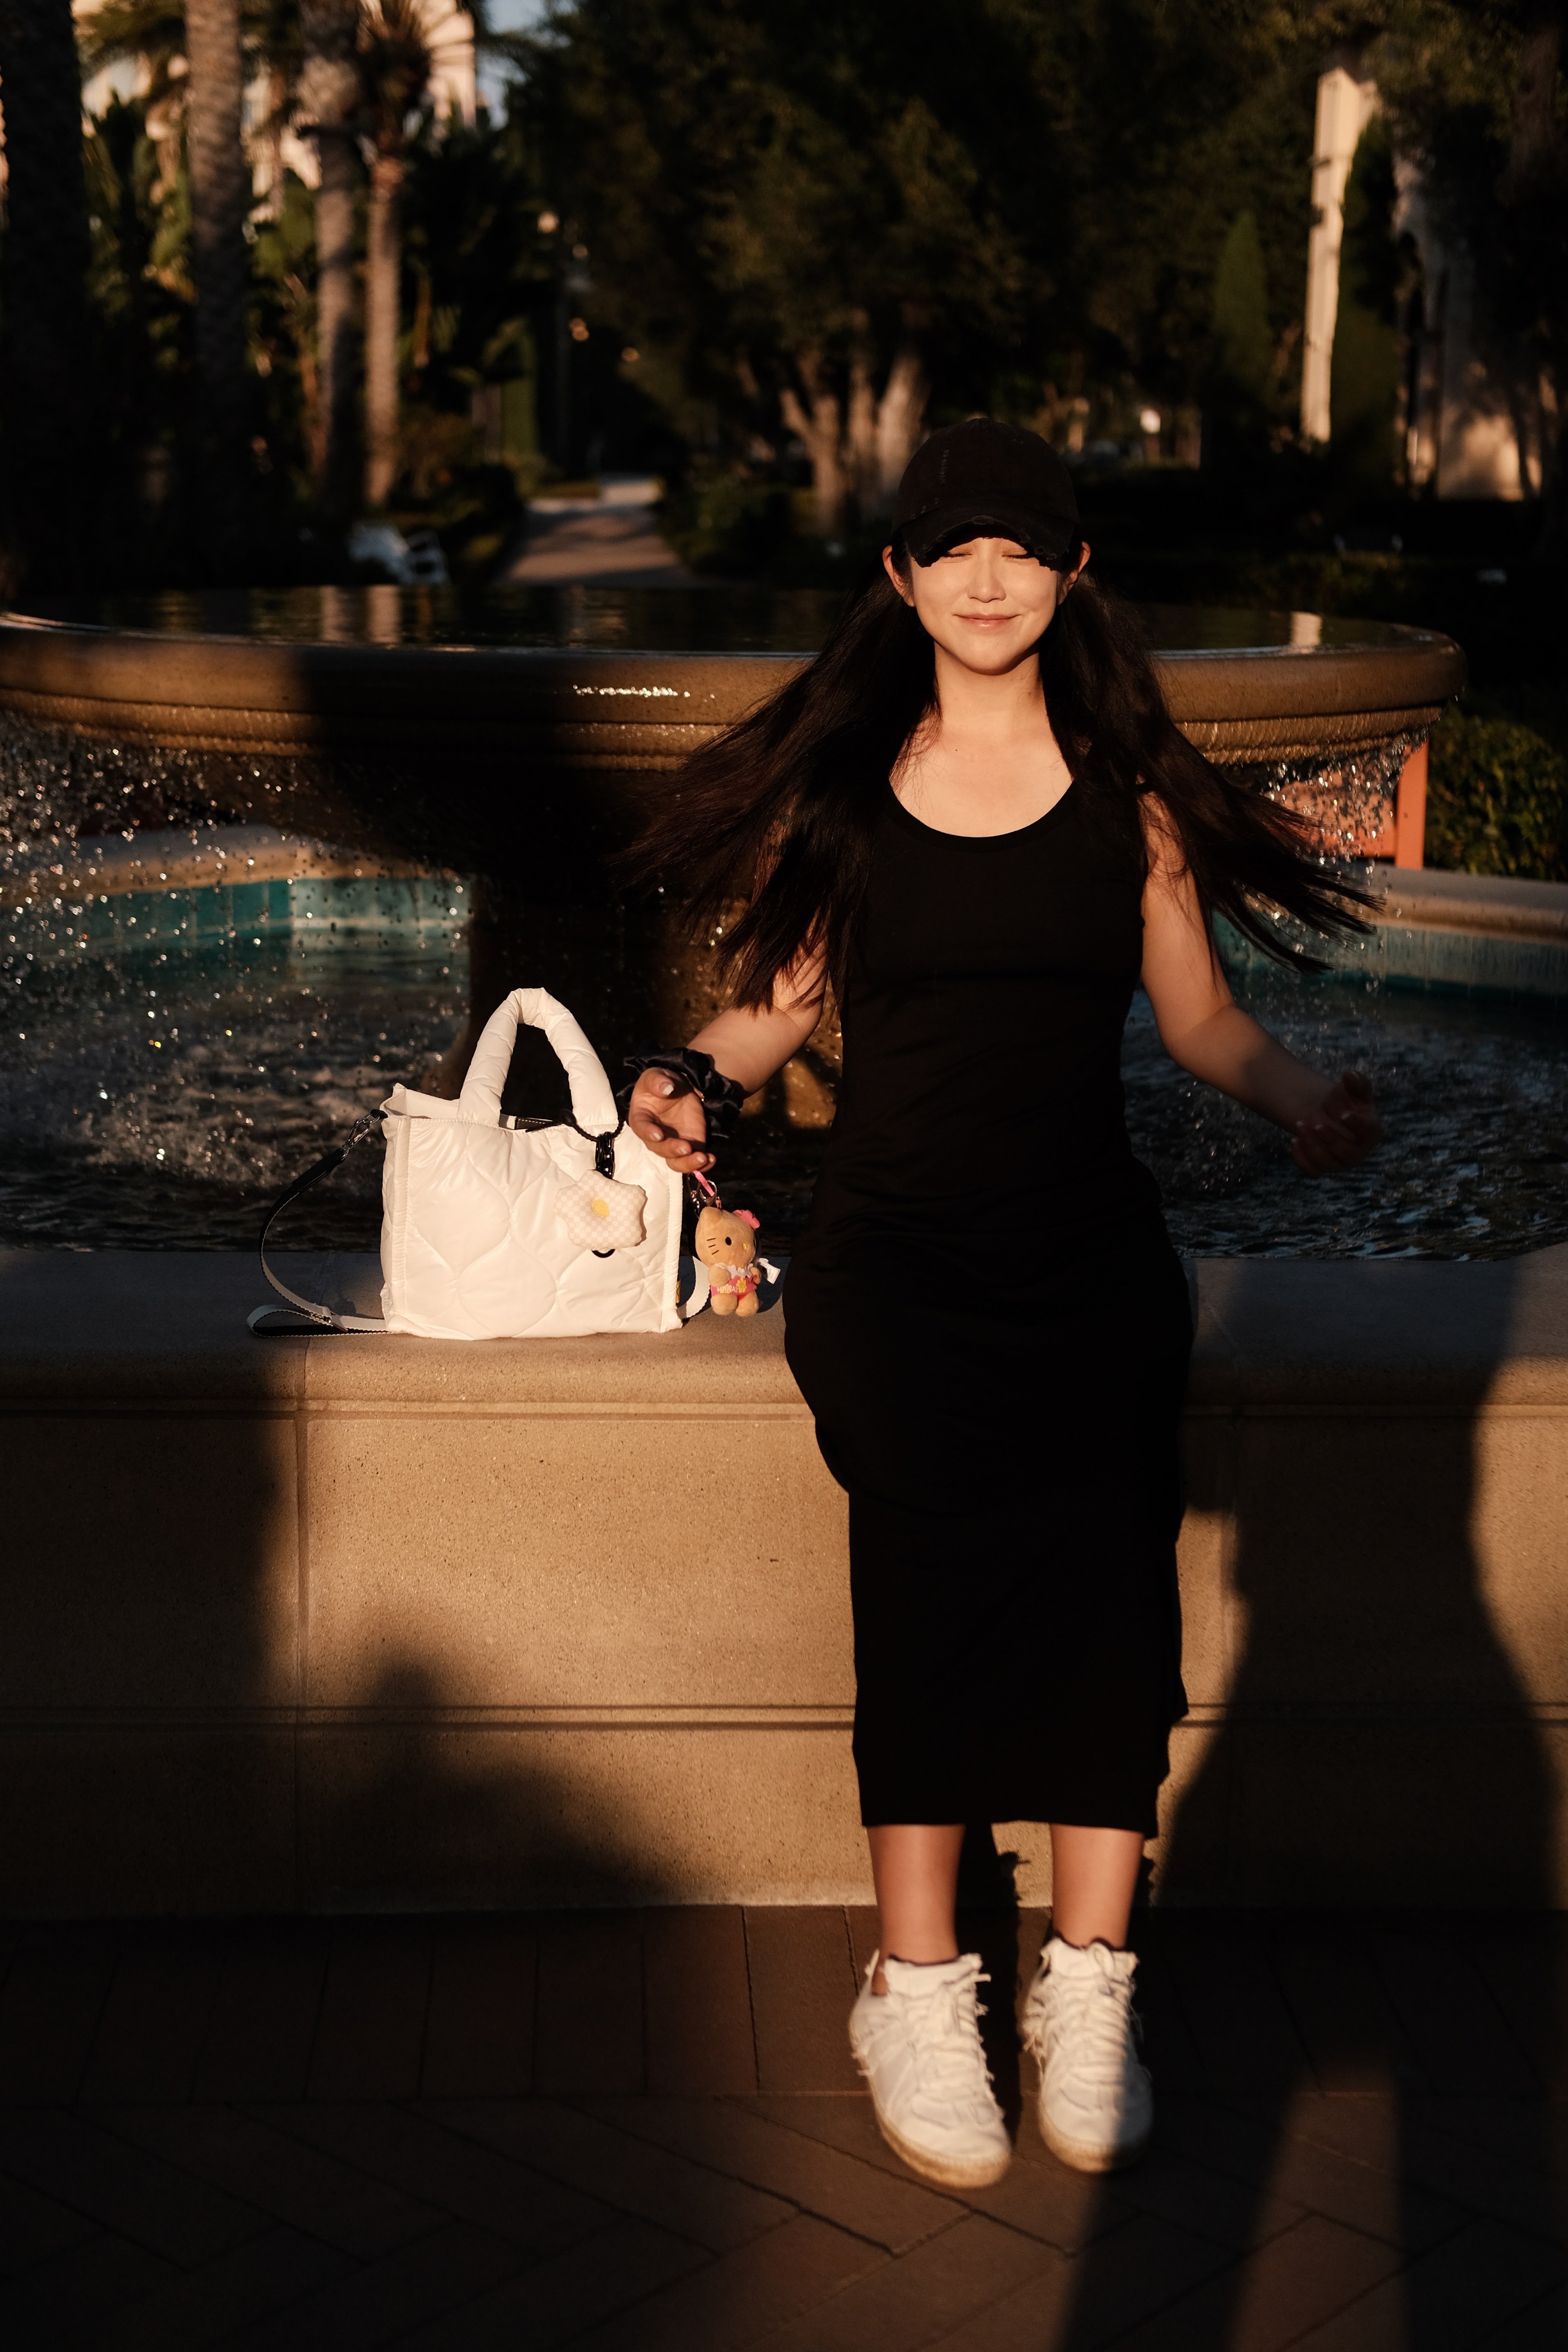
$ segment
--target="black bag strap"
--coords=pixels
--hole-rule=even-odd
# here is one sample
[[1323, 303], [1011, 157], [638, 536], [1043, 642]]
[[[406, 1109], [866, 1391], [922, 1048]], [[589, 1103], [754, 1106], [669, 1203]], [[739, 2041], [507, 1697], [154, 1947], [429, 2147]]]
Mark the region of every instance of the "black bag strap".
[[385, 1332], [384, 1319], [337, 1314], [323, 1303], [305, 1299], [281, 1281], [267, 1260], [267, 1243], [279, 1216], [320, 1179], [334, 1171], [356, 1145], [378, 1129], [385, 1114], [379, 1111], [361, 1116], [344, 1143], [329, 1152], [287, 1188], [274, 1202], [264, 1222], [258, 1240], [260, 1269], [268, 1286], [289, 1303], [291, 1313], [268, 1307], [257, 1307], [247, 1318], [248, 1327], [257, 1337], [285, 1336], [310, 1333]]

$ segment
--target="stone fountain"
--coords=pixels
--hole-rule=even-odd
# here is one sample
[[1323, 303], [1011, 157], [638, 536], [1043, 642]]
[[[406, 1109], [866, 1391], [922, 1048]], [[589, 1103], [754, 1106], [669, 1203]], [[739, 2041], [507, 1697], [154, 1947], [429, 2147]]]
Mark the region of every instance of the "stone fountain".
[[[520, 622], [516, 605], [468, 613], [420, 593], [374, 589], [162, 600], [108, 613], [0, 618], [0, 695], [13, 772], [37, 774], [30, 822], [44, 873], [80, 839], [146, 830], [163, 836], [191, 825], [265, 825], [368, 859], [432, 865], [475, 879], [468, 938], [474, 1008], [482, 1016], [510, 985], [547, 969], [596, 1035], [670, 1034], [703, 1014], [707, 969], [657, 909], [619, 903], [603, 868], [689, 751], [757, 705], [800, 665], [834, 600], [782, 598], [751, 628], [731, 624], [731, 593], [616, 599], [599, 592], [597, 644], [567, 597], [553, 607], [553, 644], [499, 641], [541, 632], [537, 605]], [[1424, 737], [1465, 679], [1460, 649], [1433, 631], [1289, 616], [1157, 608], [1146, 617], [1172, 714], [1198, 748], [1311, 811], [1331, 852], [1388, 853], [1418, 866]], [[658, 604], [689, 606], [710, 651], [638, 648], [637, 623]], [[1395, 840], [1400, 777], [1404, 778], [1404, 833]]]
[[[0, 1252], [0, 1469], [8, 1507], [0, 1888], [19, 1916], [866, 1899], [848, 1748], [852, 1696], [841, 1496], [820, 1465], [772, 1313], [742, 1331], [706, 1317], [669, 1338], [487, 1344], [248, 1338], [254, 1264], [221, 1251], [55, 1248]], [[1176, 1733], [1155, 1899], [1205, 1903], [1563, 1904], [1568, 1859], [1555, 1798], [1568, 1760], [1561, 1597], [1568, 1574], [1560, 1501], [1568, 1458], [1568, 1252], [1482, 1265], [1204, 1260], [1188, 1435], [1191, 1505], [1181, 1552], [1191, 1714]], [[707, 974], [651, 909], [616, 905], [602, 867], [688, 750], [766, 695], [821, 633], [717, 591], [704, 639], [676, 590], [642, 606], [605, 591], [496, 617], [394, 591], [314, 591], [0, 620], [0, 737], [12, 813], [5, 888], [75, 915], [89, 892], [247, 873], [453, 872], [473, 894], [472, 992], [481, 1012], [515, 981], [550, 980], [602, 1037], [677, 1031], [701, 1007]], [[1269, 615], [1152, 614], [1172, 712], [1204, 751], [1315, 810], [1329, 848], [1418, 856], [1418, 749], [1465, 675], [1458, 648], [1435, 634]], [[368, 1255], [300, 1276], [352, 1303], [377, 1272]], [[1047, 1895], [1041, 1838], [1016, 1824], [1026, 1899]]]

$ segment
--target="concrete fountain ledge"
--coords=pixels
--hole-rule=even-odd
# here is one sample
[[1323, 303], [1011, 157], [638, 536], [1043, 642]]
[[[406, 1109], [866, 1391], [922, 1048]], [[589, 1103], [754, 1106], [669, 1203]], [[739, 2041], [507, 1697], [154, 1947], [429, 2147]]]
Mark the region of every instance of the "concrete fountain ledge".
[[[401, 1340], [252, 1341], [242, 1318], [260, 1293], [250, 1260], [197, 1254], [0, 1254], [0, 1405], [7, 1517], [0, 1678], [0, 1884], [16, 1915], [244, 1911], [627, 1901], [826, 1901], [866, 1893], [847, 1742], [852, 1696], [842, 1498], [824, 1473], [783, 1355], [780, 1316], [657, 1338], [463, 1347]], [[1568, 1759], [1568, 1248], [1502, 1265], [1205, 1261], [1188, 1434], [1192, 1504], [1181, 1549], [1191, 1717], [1177, 1731], [1155, 1888], [1163, 1902], [1561, 1905], [1568, 1895], [1561, 1790]], [[374, 1260], [299, 1261], [347, 1303], [375, 1286]], [[1043, 1838], [1016, 1827], [1028, 1892], [1044, 1892]]]
[[[90, 740], [270, 758], [342, 752], [437, 761], [445, 774], [469, 754], [499, 755], [509, 775], [546, 761], [553, 767], [664, 772], [775, 690], [809, 656], [792, 653], [699, 654], [501, 646], [305, 642], [107, 625], [0, 613], [0, 711]], [[1366, 624], [1365, 642], [1320, 643], [1323, 624], [1303, 614], [1314, 631], [1297, 644], [1157, 646], [1153, 659], [1173, 718], [1212, 759], [1252, 762], [1357, 752], [1429, 728], [1465, 684], [1465, 657], [1453, 641], [1431, 630]]]

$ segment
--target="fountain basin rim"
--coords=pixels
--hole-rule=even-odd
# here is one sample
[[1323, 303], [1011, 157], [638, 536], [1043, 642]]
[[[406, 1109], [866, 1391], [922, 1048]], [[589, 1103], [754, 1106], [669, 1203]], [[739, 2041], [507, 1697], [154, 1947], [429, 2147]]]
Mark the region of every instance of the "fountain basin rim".
[[57, 849], [23, 847], [0, 867], [0, 907], [35, 908], [71, 898], [96, 898], [270, 881], [454, 879], [450, 870], [433, 864], [334, 844], [269, 824], [237, 824], [134, 829], [129, 840], [121, 834], [79, 836]]
[[[552, 747], [676, 756], [743, 715], [812, 658], [791, 654], [670, 654], [484, 646], [288, 646], [237, 638], [172, 637], [9, 614], [0, 616], [0, 708], [79, 732], [207, 748], [290, 751], [421, 735], [449, 749], [464, 738], [517, 741], [540, 730]], [[1331, 648], [1180, 649], [1153, 657], [1173, 718], [1189, 730], [1223, 730], [1208, 749], [1227, 756], [1291, 756], [1273, 740], [1352, 745], [1430, 724], [1465, 684], [1465, 656], [1450, 638], [1409, 629], [1395, 641]], [[1258, 748], [1231, 749], [1227, 736], [1265, 723]], [[461, 660], [461, 698], [454, 695], [454, 657]]]
[[1547, 942], [1568, 943], [1568, 883], [1540, 881], [1431, 868], [1402, 869], [1369, 862], [1359, 868], [1379, 900], [1374, 919], [1381, 923], [1417, 929], [1447, 930]]

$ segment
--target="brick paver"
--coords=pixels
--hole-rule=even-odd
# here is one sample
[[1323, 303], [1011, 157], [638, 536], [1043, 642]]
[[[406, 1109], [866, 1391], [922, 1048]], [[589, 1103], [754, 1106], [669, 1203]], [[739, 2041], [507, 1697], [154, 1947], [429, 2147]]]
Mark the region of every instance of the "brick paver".
[[641, 2322], [637, 2316], [660, 2290], [708, 2263], [706, 2250], [640, 2220], [620, 2219], [601, 2235], [526, 2270], [496, 2290], [458, 2305], [438, 2319], [397, 2340], [403, 2352], [527, 2352], [578, 2342], [605, 2318], [626, 2321], [628, 2352]]
[[436, 1941], [422, 2059], [421, 2089], [425, 2097], [524, 2096], [533, 2088], [533, 2052], [538, 1938], [530, 1923], [482, 1920], [451, 1922]]
[[0, 2102], [71, 2100], [77, 2095], [120, 1953], [115, 1937], [44, 1931], [13, 1950], [0, 1998]]
[[197, 2064], [193, 2096], [206, 2102], [303, 2098], [307, 2089], [331, 1941], [318, 1926], [258, 1922], [224, 1940], [221, 1979], [205, 2047]]
[[585, 2352], [715, 2352], [752, 2345], [818, 2352], [1560, 2352], [1568, 2340], [1567, 1922], [1555, 1918], [1140, 1916], [1141, 1983], [1160, 2128], [1143, 2165], [1108, 2181], [1065, 2171], [1039, 2143], [1007, 1994], [1026, 1980], [1047, 1922], [1041, 1913], [973, 1913], [964, 1923], [993, 1976], [987, 2050], [1018, 2144], [1008, 2178], [984, 2192], [941, 2191], [913, 2179], [882, 2142], [845, 2047], [845, 2014], [875, 1936], [866, 1911], [712, 1910], [473, 1918], [9, 1928], [0, 1938], [0, 2341], [19, 2352], [394, 2346], [431, 2352], [579, 2346]]
[[896, 2176], [770, 2119], [736, 2101], [642, 2100], [608, 2103], [593, 2110], [621, 2130], [677, 2150], [698, 2163], [762, 2188], [898, 2255], [962, 2219], [964, 2209], [950, 2197], [918, 2182], [901, 2168]]
[[858, 1985], [847, 1919], [841, 1910], [757, 1909], [747, 1914], [746, 1930], [759, 2089], [766, 2095], [853, 2093], [859, 2085], [848, 2052], [844, 2021]]
[[270, 2113], [279, 2128], [330, 2153], [362, 2177], [384, 2179], [407, 2193], [414, 2211], [444, 2212], [487, 2229], [541, 2257], [601, 2231], [616, 2217], [614, 2208], [452, 2131], [425, 2114], [407, 2107], [317, 2106]]
[[416, 1925], [376, 1921], [342, 1927], [335, 1934], [319, 2013], [309, 2084], [310, 2096], [327, 2100], [411, 2097], [418, 2093], [431, 1979], [432, 1938]]
[[357, 2261], [372, 2261], [434, 2226], [443, 2210], [408, 2196], [383, 2163], [365, 2170], [301, 2144], [300, 2137], [235, 2107], [200, 2105], [120, 2111], [105, 2119], [117, 2135], [255, 2207], [270, 2219], [297, 2227]]
[[646, 1918], [643, 1948], [647, 2088], [652, 2094], [687, 2097], [752, 2095], [757, 2091], [757, 2062], [744, 1919], [739, 1906], [713, 1906], [654, 1912]]
[[534, 2041], [534, 2087], [545, 2095], [581, 2096], [640, 2091], [645, 2083], [644, 1954], [639, 1916], [608, 1912], [578, 1916], [563, 1915], [547, 1925], [541, 1940]]
[[698, 2272], [630, 2313], [621, 2313], [581, 2339], [584, 2352], [625, 2352], [631, 2343], [641, 2352], [722, 2352], [773, 2337], [805, 2314], [815, 2313], [880, 2264], [884, 2259], [863, 2241], [810, 2215], [796, 2214], [778, 2230]]
[[466, 2133], [625, 2211], [673, 2230], [720, 2254], [793, 2218], [790, 2204], [613, 2127], [570, 2105], [542, 2102], [507, 2106], [478, 2102], [437, 2111], [457, 2132]]

